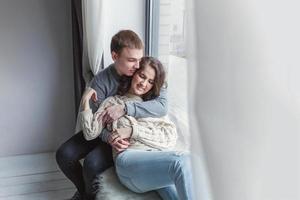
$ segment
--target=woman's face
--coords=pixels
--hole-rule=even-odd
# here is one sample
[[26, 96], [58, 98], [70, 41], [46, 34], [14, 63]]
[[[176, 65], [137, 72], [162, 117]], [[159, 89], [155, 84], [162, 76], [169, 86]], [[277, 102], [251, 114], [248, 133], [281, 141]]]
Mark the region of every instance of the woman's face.
[[144, 69], [141, 69], [136, 72], [133, 77], [131, 82], [131, 86], [129, 92], [136, 95], [141, 96], [145, 94], [151, 90], [153, 86], [155, 77], [156, 76], [155, 71], [151, 66], [147, 65], [146, 65]]

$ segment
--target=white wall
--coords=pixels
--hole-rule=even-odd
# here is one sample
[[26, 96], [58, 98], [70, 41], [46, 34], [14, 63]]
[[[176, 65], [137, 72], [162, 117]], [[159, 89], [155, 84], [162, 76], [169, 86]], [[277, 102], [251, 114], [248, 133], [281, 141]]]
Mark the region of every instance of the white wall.
[[61, 142], [65, 140], [73, 133], [74, 125], [74, 106], [72, 56], [71, 21], [70, 1], [52, 0], [28, 0], [24, 1], [14, 0], [0, 0], [0, 92], [1, 96], [0, 101], [0, 156], [41, 152], [55, 150]]
[[299, 1], [291, 1], [251, 0], [241, 1], [229, 0], [225, 1], [209, 0], [195, 1], [197, 33], [197, 57], [196, 76], [196, 97], [198, 124], [208, 162], [208, 167], [211, 177], [213, 193], [216, 200], [299, 200], [299, 145], [300, 123], [300, 65], [299, 54], [300, 50]]
[[110, 53], [110, 43], [112, 36], [120, 30], [125, 29], [130, 29], [136, 32], [145, 43], [145, 0], [128, 0], [124, 1], [116, 0], [106, 0], [104, 4], [105, 10], [104, 28], [105, 34], [104, 40], [105, 42], [105, 56], [104, 58], [105, 62], [105, 66], [109, 65], [112, 61]]

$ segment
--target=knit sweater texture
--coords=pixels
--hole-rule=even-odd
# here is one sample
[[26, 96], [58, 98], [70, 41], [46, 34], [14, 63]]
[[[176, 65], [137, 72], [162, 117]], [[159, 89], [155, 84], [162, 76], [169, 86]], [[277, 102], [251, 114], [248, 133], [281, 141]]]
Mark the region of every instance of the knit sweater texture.
[[[129, 115], [125, 115], [112, 123], [112, 130], [116, 130], [117, 128], [121, 128], [132, 127], [132, 134], [130, 140], [130, 145], [128, 149], [153, 150], [171, 150], [175, 147], [177, 138], [177, 133], [175, 124], [170, 121], [167, 116], [159, 118], [154, 118], [150, 117], [137, 119]], [[143, 100], [139, 97], [134, 95], [126, 94], [128, 95], [122, 96], [117, 95], [112, 97], [107, 98], [100, 106], [97, 111], [93, 114], [91, 109], [80, 112], [79, 117], [85, 139], [90, 140], [94, 139], [100, 135], [102, 131], [103, 127], [102, 123], [99, 123], [97, 119], [102, 112], [109, 106], [114, 105], [123, 105], [127, 102], [140, 102]], [[114, 158], [117, 152], [113, 152]]]

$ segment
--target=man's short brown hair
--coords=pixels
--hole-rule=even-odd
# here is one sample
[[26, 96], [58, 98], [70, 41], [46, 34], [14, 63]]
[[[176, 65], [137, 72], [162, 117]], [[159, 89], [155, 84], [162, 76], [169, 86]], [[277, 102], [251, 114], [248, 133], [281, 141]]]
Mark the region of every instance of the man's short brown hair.
[[116, 52], [114, 53], [120, 54], [122, 50], [122, 49], [127, 47], [133, 49], [143, 49], [143, 43], [139, 37], [136, 33], [130, 30], [122, 30], [120, 31], [112, 37], [111, 44], [110, 49], [111, 47], [111, 52]]

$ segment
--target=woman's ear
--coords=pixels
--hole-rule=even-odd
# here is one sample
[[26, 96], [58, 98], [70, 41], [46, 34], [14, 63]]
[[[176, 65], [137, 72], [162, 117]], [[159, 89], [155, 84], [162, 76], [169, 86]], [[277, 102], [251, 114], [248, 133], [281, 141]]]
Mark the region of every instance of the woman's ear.
[[115, 52], [113, 50], [111, 53], [112, 59], [114, 62], [118, 59], [119, 55]]

